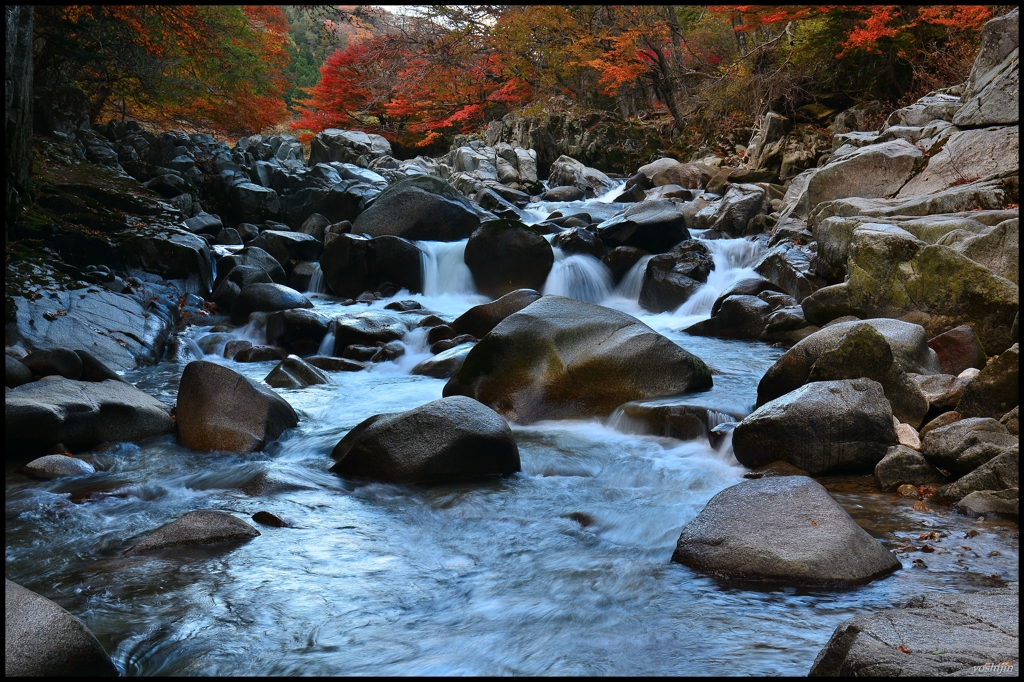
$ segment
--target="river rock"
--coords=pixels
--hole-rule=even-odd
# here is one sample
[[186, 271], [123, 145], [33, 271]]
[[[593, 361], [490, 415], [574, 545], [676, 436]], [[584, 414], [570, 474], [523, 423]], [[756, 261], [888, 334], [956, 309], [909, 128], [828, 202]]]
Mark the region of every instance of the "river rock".
[[7, 441], [45, 447], [58, 443], [76, 446], [89, 446], [104, 442], [137, 441], [174, 431], [174, 422], [165, 406], [156, 399], [125, 382], [112, 380], [97, 382], [62, 380], [33, 382], [7, 391], [5, 405], [5, 437]]
[[405, 288], [412, 292], [422, 292], [422, 267], [419, 248], [406, 239], [390, 236], [383, 236], [370, 239], [356, 235], [340, 234], [327, 242], [320, 259], [320, 263], [324, 278], [336, 296], [355, 298], [365, 291], [375, 291], [385, 282], [390, 282], [398, 287]]
[[1019, 35], [1018, 31], [1019, 11], [1015, 9], [1010, 12], [987, 22], [981, 33], [981, 49], [974, 63], [963, 94], [963, 105], [952, 119], [954, 125], [961, 126], [1015, 125], [1019, 119], [1019, 60], [1018, 55]]
[[81, 380], [97, 382], [109, 379], [120, 381], [124, 380], [118, 374], [99, 359], [86, 350], [77, 349], [74, 351], [82, 363], [82, 369]]
[[907, 484], [917, 486], [929, 484], [940, 484], [945, 482], [946, 478], [918, 452], [904, 445], [896, 445], [889, 448], [882, 460], [875, 466], [874, 473], [875, 482], [881, 490], [888, 492], [894, 491], [902, 485]]
[[580, 227], [573, 227], [554, 236], [551, 241], [551, 245], [560, 249], [568, 255], [577, 254], [587, 254], [599, 259], [603, 258], [605, 251], [605, 246], [594, 231]]
[[[849, 334], [864, 325], [872, 327], [886, 342], [891, 358], [888, 362], [905, 373], [934, 374], [940, 371], [940, 363], [935, 353], [927, 344], [927, 335], [922, 327], [906, 322], [885, 318], [837, 323], [814, 333], [796, 344], [765, 373], [758, 385], [758, 407], [809, 382], [812, 367], [824, 354], [840, 349]], [[846, 357], [849, 371], [879, 371], [872, 364], [887, 360], [884, 350], [876, 344], [851, 344], [841, 355]], [[836, 356], [831, 364], [835, 365], [841, 356]], [[888, 373], [889, 365], [880, 370]]]
[[458, 317], [450, 326], [454, 336], [469, 334], [476, 338], [482, 338], [498, 324], [510, 315], [521, 310], [539, 299], [541, 295], [534, 289], [517, 289], [489, 303], [474, 306]]
[[546, 296], [504, 319], [472, 349], [456, 375], [445, 385], [444, 396], [463, 395], [473, 397], [520, 424], [538, 420], [609, 415], [616, 406], [628, 401], [680, 393], [694, 389], [711, 388], [711, 372], [703, 362], [631, 316], [600, 306], [557, 296]]
[[1002, 126], [981, 129], [963, 130], [953, 133], [940, 150], [929, 158], [925, 168], [902, 187], [897, 196], [903, 197], [934, 193], [965, 181], [972, 181], [1003, 172], [1017, 171], [1019, 167], [1019, 132], [1017, 126]]
[[542, 289], [553, 264], [554, 256], [550, 245], [540, 233], [518, 221], [500, 219], [486, 222], [474, 231], [466, 245], [464, 259], [472, 274], [478, 291], [496, 299], [518, 289]]
[[121, 556], [130, 556], [142, 553], [177, 547], [192, 546], [204, 546], [222, 543], [237, 543], [247, 541], [261, 534], [249, 524], [227, 512], [212, 510], [197, 510], [188, 513], [178, 519], [159, 528], [124, 552]]
[[897, 441], [891, 410], [879, 383], [868, 379], [855, 379], [842, 381], [822, 381], [809, 383], [761, 406], [739, 423], [733, 434], [733, 447], [737, 461], [751, 469], [778, 459], [783, 459], [805, 470], [813, 476], [829, 472], [856, 471], [871, 471]]
[[630, 246], [645, 250], [650, 253], [664, 253], [680, 242], [690, 238], [684, 214], [677, 204], [668, 200], [653, 200], [633, 204], [623, 212], [598, 224], [598, 235], [612, 248], [623, 246]]
[[[218, 268], [217, 285], [230, 276], [236, 267], [246, 266], [262, 270], [272, 282], [284, 285], [287, 280], [287, 276], [281, 264], [271, 255], [257, 246], [247, 246], [240, 250], [219, 260], [217, 264]], [[241, 287], [247, 284], [265, 280], [252, 274], [245, 274], [240, 282], [237, 276], [232, 280]]]
[[242, 454], [261, 449], [287, 429], [298, 425], [298, 417], [294, 410], [286, 401], [271, 390], [255, 383], [227, 367], [205, 361], [193, 361], [184, 368], [179, 386], [176, 413], [180, 440], [186, 447], [201, 451], [222, 450]]
[[802, 301], [820, 287], [822, 283], [814, 271], [812, 264], [813, 254], [805, 247], [789, 243], [783, 243], [775, 246], [754, 265], [755, 272], [766, 280], [795, 298], [798, 302]]
[[638, 303], [645, 309], [657, 313], [676, 309], [687, 300], [706, 282], [709, 275], [715, 266], [710, 250], [704, 243], [696, 240], [687, 240], [667, 253], [655, 256], [648, 262]]
[[958, 377], [946, 374], [924, 375], [907, 375], [914, 383], [927, 400], [930, 406], [939, 410], [951, 410], [956, 407], [965, 389], [973, 380], [973, 376]]
[[710, 439], [712, 428], [722, 424], [733, 423], [742, 419], [742, 415], [728, 409], [724, 410], [697, 404], [675, 402], [670, 399], [663, 399], [652, 402], [640, 401], [632, 401], [619, 406], [609, 421], [612, 426], [620, 431], [669, 437], [684, 440]]
[[47, 677], [118, 676], [119, 672], [96, 638], [80, 620], [52, 601], [5, 578], [5, 676], [10, 677]]
[[390, 156], [392, 152], [390, 144], [383, 136], [358, 131], [329, 128], [315, 135], [311, 143], [308, 165], [312, 167], [319, 163], [328, 164], [332, 162], [352, 163], [365, 168], [372, 160], [386, 156]]
[[1007, 428], [1008, 432], [1014, 435], [1019, 435], [1019, 407], [1014, 407], [1011, 411], [1007, 412], [999, 421]]
[[365, 369], [366, 365], [362, 363], [346, 359], [329, 356], [311, 356], [304, 359], [307, 363], [319, 369], [327, 371], [359, 371]]
[[793, 584], [833, 588], [865, 584], [901, 568], [899, 560], [857, 524], [820, 484], [805, 476], [775, 476], [745, 481], [717, 494], [681, 533], [672, 560], [720, 579]]
[[684, 330], [688, 334], [696, 336], [710, 336], [718, 338], [727, 338], [756, 340], [761, 338], [766, 326], [767, 320], [772, 311], [771, 305], [756, 296], [742, 295], [731, 295], [721, 303], [716, 313], [709, 319], [698, 322]]
[[970, 325], [962, 325], [929, 339], [928, 345], [935, 351], [941, 365], [942, 373], [956, 376], [968, 368], [982, 369], [986, 366], [987, 358], [980, 340]]
[[375, 347], [378, 342], [382, 344], [399, 340], [407, 333], [408, 329], [406, 320], [394, 314], [377, 311], [368, 311], [355, 315], [336, 318], [334, 323], [335, 345], [335, 356], [341, 356], [345, 348], [351, 345], [359, 345]]
[[480, 219], [469, 200], [444, 180], [427, 175], [414, 175], [398, 181], [385, 189], [353, 223], [353, 232], [378, 237], [386, 235], [412, 240], [454, 241], [468, 238], [480, 224]]
[[255, 283], [244, 286], [232, 305], [231, 316], [232, 323], [238, 325], [245, 324], [253, 311], [271, 312], [299, 308], [313, 308], [312, 302], [302, 294], [289, 287], [274, 283]]
[[34, 372], [17, 359], [5, 354], [5, 387], [12, 388], [34, 381]]
[[861, 197], [866, 198], [885, 197], [896, 193], [924, 163], [924, 155], [916, 146], [902, 139], [895, 140], [866, 146], [856, 149], [819, 169], [809, 179], [807, 186], [807, 201], [812, 207], [819, 203], [848, 197]]
[[1019, 222], [1016, 217], [1002, 222], [977, 234], [967, 236], [961, 240], [953, 242], [954, 235], [947, 235], [939, 243], [947, 244], [957, 252], [985, 266], [995, 273], [1019, 285]]
[[74, 351], [62, 348], [55, 348], [48, 350], [36, 350], [23, 358], [22, 363], [38, 376], [62, 376], [69, 379], [77, 380], [81, 378], [83, 367], [81, 359]]
[[595, 197], [604, 194], [613, 188], [617, 184], [601, 171], [586, 166], [581, 162], [568, 156], [562, 155], [551, 164], [548, 181], [550, 187], [572, 186], [582, 189], [587, 197]]
[[972, 471], [953, 482], [939, 489], [936, 495], [943, 501], [957, 501], [972, 493], [979, 491], [997, 491], [1009, 489], [1017, 489], [1019, 485], [1019, 444], [1014, 444]]
[[1019, 343], [1015, 344], [985, 366], [964, 390], [956, 409], [963, 417], [990, 417], [998, 419], [1018, 405], [1019, 399]]
[[268, 219], [276, 219], [280, 214], [281, 203], [276, 191], [250, 182], [243, 182], [232, 187], [231, 192], [231, 202], [241, 222], [249, 222], [258, 224]]
[[1017, 443], [1017, 438], [1011, 435], [1002, 424], [992, 418], [968, 418], [959, 420], [946, 426], [930, 430], [923, 436], [922, 453], [934, 466], [951, 472], [957, 476], [963, 476], [998, 455], [1006, 449]]
[[946, 246], [928, 245], [902, 230], [863, 226], [855, 229], [850, 247], [849, 276], [844, 283], [819, 289], [802, 302], [806, 318], [819, 326], [835, 318], [851, 314], [861, 317], [892, 317], [921, 324], [932, 336], [962, 324], [971, 324], [989, 353], [1000, 353], [1011, 345], [1010, 330], [1018, 305], [1018, 289], [1016, 285]]
[[953, 506], [953, 511], [973, 517], [989, 517], [1004, 518], [1015, 521], [1019, 520], [1019, 488], [1013, 488], [1004, 490], [995, 491], [987, 490], [971, 492]]
[[539, 197], [540, 201], [549, 202], [562, 202], [579, 201], [584, 199], [586, 195], [583, 189], [573, 186], [566, 186], [562, 187], [555, 187], [545, 192]]
[[603, 256], [601, 260], [611, 271], [616, 282], [620, 281], [636, 264], [640, 260], [645, 256], [650, 255], [648, 251], [639, 248], [628, 246], [618, 246], [610, 250]]
[[448, 379], [454, 376], [463, 363], [474, 344], [470, 343], [461, 343], [422, 361], [411, 369], [409, 374], [428, 376], [441, 379]]
[[21, 471], [31, 477], [41, 479], [49, 479], [63, 477], [75, 477], [88, 476], [94, 474], [96, 470], [91, 464], [83, 460], [63, 454], [51, 454], [33, 460], [24, 466]]
[[894, 676], [935, 677], [986, 674], [975, 667], [1019, 660], [1018, 628], [1019, 612], [1018, 590], [1014, 583], [1010, 589], [988, 590], [966, 594], [931, 594], [914, 597], [901, 607], [857, 616], [841, 623], [811, 666], [809, 676], [878, 677]]
[[299, 232], [271, 230], [264, 230], [251, 243], [252, 247], [261, 248], [274, 257], [282, 267], [286, 267], [291, 260], [312, 261], [318, 260], [323, 250], [323, 244], [312, 235]]
[[307, 363], [295, 355], [290, 355], [283, 360], [264, 378], [264, 382], [274, 388], [299, 388], [312, 385], [330, 383], [330, 379], [319, 369]]
[[332, 456], [337, 462], [331, 470], [343, 476], [394, 482], [437, 482], [515, 473], [521, 469], [518, 448], [508, 424], [494, 411], [470, 398], [456, 396], [443, 398], [405, 412], [376, 415], [360, 423], [339, 442], [332, 452]]
[[711, 226], [712, 230], [724, 232], [735, 237], [741, 237], [747, 234], [747, 227], [750, 220], [759, 214], [767, 213], [769, 209], [767, 204], [766, 191], [757, 185], [747, 184], [733, 184], [728, 187], [719, 205], [715, 219]]

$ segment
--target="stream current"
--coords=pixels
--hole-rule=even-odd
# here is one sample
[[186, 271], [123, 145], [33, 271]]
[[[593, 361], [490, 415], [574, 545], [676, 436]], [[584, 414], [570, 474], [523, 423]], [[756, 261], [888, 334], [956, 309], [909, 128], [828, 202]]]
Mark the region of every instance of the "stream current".
[[[263, 451], [244, 456], [190, 452], [169, 435], [137, 444], [109, 444], [80, 455], [99, 470], [89, 478], [38, 482], [6, 469], [6, 577], [46, 595], [84, 620], [126, 675], [804, 675], [838, 624], [853, 615], [899, 605], [915, 594], [974, 591], [1018, 579], [1016, 526], [962, 517], [942, 509], [914, 510], [914, 500], [876, 492], [870, 476], [820, 479], [859, 523], [899, 556], [905, 567], [890, 577], [847, 591], [723, 584], [669, 560], [680, 531], [716, 493], [744, 479], [727, 440], [718, 451], [703, 441], [681, 441], [637, 432], [628, 419], [553, 421], [513, 427], [523, 471], [506, 479], [433, 486], [349, 483], [328, 471], [332, 447], [355, 425], [374, 414], [407, 410], [440, 397], [445, 381], [408, 373], [428, 353], [424, 329], [406, 335], [406, 355], [363, 371], [331, 373], [332, 384], [278, 391], [299, 412], [301, 423]], [[752, 411], [759, 379], [784, 350], [763, 343], [692, 337], [679, 331], [708, 316], [714, 299], [732, 282], [749, 275], [763, 247], [752, 241], [708, 240], [716, 265], [706, 285], [676, 311], [652, 315], [637, 305], [645, 259], [616, 286], [603, 263], [586, 255], [557, 255], [543, 292], [574, 297], [628, 312], [704, 360], [715, 371], [713, 390], [686, 396], [694, 403], [742, 414]], [[246, 519], [264, 509], [292, 524], [285, 528], [258, 526], [262, 536], [231, 549], [194, 550], [120, 559], [117, 554], [158, 527], [196, 509], [220, 509]], [[428, 309], [453, 318], [487, 298], [477, 294], [463, 258], [465, 242], [423, 242], [424, 294], [400, 293], [368, 307], [377, 310], [393, 300], [418, 300]], [[124, 378], [171, 406], [187, 358], [130, 371]], [[606, 197], [598, 201], [534, 205], [523, 216], [535, 223], [554, 211], [586, 210], [598, 221], [616, 210]], [[206, 356], [259, 382], [276, 363], [235, 363], [220, 356], [222, 345]], [[361, 312], [367, 306], [343, 307], [332, 297], [310, 294], [317, 311], [336, 314]], [[934, 530], [933, 553], [906, 551]], [[247, 326], [234, 335], [261, 343], [258, 329]], [[191, 327], [185, 334], [194, 341], [209, 332], [209, 327]], [[752, 518], [750, 533], [763, 532]]]

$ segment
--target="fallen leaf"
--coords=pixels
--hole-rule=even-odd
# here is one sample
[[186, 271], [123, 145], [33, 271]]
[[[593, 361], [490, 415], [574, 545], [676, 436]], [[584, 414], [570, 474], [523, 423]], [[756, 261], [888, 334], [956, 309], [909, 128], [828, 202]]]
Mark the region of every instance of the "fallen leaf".
[[929, 531], [931, 532], [923, 533], [919, 536], [919, 540], [932, 539], [938, 539], [938, 536], [935, 531]]
[[972, 551], [972, 548], [969, 546], [961, 546], [961, 548], [967, 551]]
[[817, 526], [817, 524], [815, 520], [812, 520], [811, 522], [813, 526]]
[[911, 654], [912, 652], [911, 650], [903, 645], [900, 645], [896, 648], [901, 652], [907, 654]]

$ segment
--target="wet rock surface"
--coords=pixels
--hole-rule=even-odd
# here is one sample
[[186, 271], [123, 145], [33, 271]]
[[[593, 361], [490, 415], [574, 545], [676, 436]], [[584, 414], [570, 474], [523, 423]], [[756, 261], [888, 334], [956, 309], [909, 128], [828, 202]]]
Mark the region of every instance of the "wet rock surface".
[[161, 527], [125, 551], [121, 556], [131, 556], [155, 551], [181, 547], [214, 545], [222, 543], [234, 543], [243, 542], [261, 535], [258, 531], [246, 522], [229, 513], [213, 510], [199, 510], [190, 512], [177, 520]]

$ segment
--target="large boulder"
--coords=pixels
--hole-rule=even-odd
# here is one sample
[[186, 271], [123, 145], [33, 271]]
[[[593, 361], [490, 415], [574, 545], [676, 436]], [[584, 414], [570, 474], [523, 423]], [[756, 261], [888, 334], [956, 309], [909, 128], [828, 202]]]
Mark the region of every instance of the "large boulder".
[[638, 302], [645, 309], [657, 313], [676, 309], [693, 295], [706, 282], [711, 271], [715, 268], [714, 261], [709, 248], [702, 242], [695, 240], [688, 240], [671, 249], [668, 253], [655, 256], [648, 262]]
[[876, 198], [890, 196], [901, 189], [925, 161], [922, 151], [912, 144], [900, 138], [891, 141], [857, 148], [820, 168], [809, 179], [807, 186], [807, 201], [811, 207], [819, 203], [849, 197]]
[[276, 191], [250, 182], [243, 182], [232, 187], [231, 194], [232, 205], [236, 212], [240, 221], [257, 224], [269, 219], [276, 219], [280, 213], [281, 203]]
[[121, 556], [130, 556], [147, 552], [187, 546], [204, 546], [225, 543], [237, 543], [246, 541], [260, 535], [258, 531], [246, 522], [227, 512], [212, 510], [196, 510], [188, 513], [178, 519], [159, 528], [124, 552]]
[[981, 31], [981, 49], [975, 61], [962, 98], [964, 103], [952, 120], [955, 126], [1015, 125], [1019, 120], [1019, 10], [1015, 9], [1007, 14], [989, 21]]
[[951, 135], [941, 150], [930, 157], [925, 168], [902, 187], [897, 196], [906, 197], [934, 193], [958, 184], [1005, 172], [1016, 172], [1019, 167], [1019, 129], [1015, 126], [1003, 126], [982, 129], [962, 130]]
[[944, 483], [946, 478], [918, 452], [904, 445], [897, 445], [890, 448], [883, 459], [875, 466], [874, 473], [875, 482], [881, 490], [891, 492], [906, 484], [917, 486]]
[[332, 452], [332, 456], [337, 462], [331, 470], [343, 476], [394, 482], [438, 482], [516, 473], [521, 468], [518, 448], [508, 424], [494, 411], [470, 398], [455, 396], [440, 399], [405, 412], [376, 415], [360, 423], [339, 442]]
[[685, 329], [685, 333], [696, 336], [710, 336], [718, 338], [730, 338], [754, 340], [762, 338], [768, 318], [772, 311], [771, 304], [755, 296], [736, 294], [726, 298], [721, 302], [711, 318], [696, 323]]
[[5, 676], [10, 677], [45, 677], [118, 676], [119, 672], [96, 638], [80, 620], [52, 601], [5, 578]]
[[198, 236], [176, 228], [166, 227], [137, 232], [131, 231], [119, 235], [121, 242], [120, 249], [124, 256], [126, 265], [170, 279], [194, 279], [199, 292], [204, 294], [213, 288], [213, 258], [207, 242]]
[[676, 203], [668, 200], [653, 200], [640, 202], [632, 205], [623, 212], [598, 224], [598, 234], [610, 247], [629, 246], [639, 248], [651, 253], [664, 253], [680, 242], [690, 238], [684, 213]]
[[401, 288], [405, 288], [412, 292], [422, 291], [422, 272], [421, 251], [411, 242], [400, 237], [383, 236], [370, 239], [350, 234], [339, 234], [325, 245], [320, 261], [323, 277], [336, 296], [353, 298], [365, 291], [375, 291], [383, 282], [390, 282]]
[[948, 471], [957, 476], [965, 475], [994, 458], [1018, 442], [1017, 437], [1009, 434], [1005, 426], [990, 418], [969, 418], [959, 420], [949, 425], [929, 430], [924, 437], [922, 447], [922, 455], [934, 466]]
[[450, 324], [454, 336], [468, 334], [481, 339], [498, 324], [510, 315], [519, 311], [538, 300], [541, 296], [535, 289], [519, 289], [506, 294], [492, 302], [475, 306], [466, 311]]
[[[924, 374], [935, 374], [941, 372], [941, 365], [935, 353], [927, 344], [928, 339], [924, 329], [918, 325], [898, 320], [881, 318], [837, 323], [820, 330], [797, 343], [769, 368], [759, 383], [757, 406], [762, 405], [802, 386], [810, 380], [811, 370], [822, 356], [838, 349], [846, 340], [848, 334], [863, 325], [869, 325], [882, 336], [887, 344], [892, 363], [905, 373]], [[872, 346], [865, 346], [862, 351], [849, 356], [850, 370], [878, 371], [870, 365], [884, 359], [885, 352], [879, 349], [872, 350]]]
[[741, 422], [733, 432], [733, 447], [736, 458], [742, 465], [753, 468], [782, 459], [814, 475], [835, 472], [870, 472], [897, 441], [892, 412], [879, 383], [868, 379], [813, 382], [761, 406]]
[[468, 238], [481, 222], [468, 199], [444, 180], [426, 175], [414, 175], [401, 180], [391, 185], [380, 194], [367, 209], [360, 214], [353, 224], [353, 232], [357, 234], [368, 233], [372, 238], [387, 235], [413, 240], [455, 241]]
[[410, 374], [428, 376], [441, 379], [449, 379], [454, 376], [472, 348], [473, 343], [461, 343], [441, 352], [434, 356], [421, 361], [410, 370]]
[[989, 590], [967, 594], [931, 594], [914, 597], [901, 607], [857, 616], [841, 623], [811, 666], [809, 676], [852, 677], [905, 677], [983, 676], [997, 674], [1001, 662], [1019, 660], [1019, 641], [1018, 637], [1019, 605], [1017, 587], [1015, 583], [1010, 589]]
[[177, 399], [176, 415], [180, 440], [187, 447], [201, 451], [221, 450], [243, 454], [261, 449], [287, 429], [298, 424], [298, 417], [293, 408], [282, 398], [272, 391], [221, 365], [205, 361], [195, 361], [188, 364], [182, 373]]
[[167, 408], [158, 400], [127, 383], [115, 380], [94, 382], [58, 379], [31, 383], [7, 390], [5, 404], [5, 438], [7, 442], [42, 449], [58, 443], [74, 446], [89, 446], [104, 442], [136, 441], [172, 432], [175, 424]]
[[313, 308], [312, 302], [302, 294], [289, 287], [274, 283], [252, 283], [243, 287], [231, 306], [231, 319], [233, 324], [243, 324], [247, 322], [251, 313], [256, 312], [271, 312], [299, 308]]
[[330, 383], [330, 379], [318, 368], [307, 363], [295, 355], [289, 355], [276, 366], [264, 379], [265, 383], [274, 388], [299, 388], [314, 385]]
[[[956, 239], [961, 235], [948, 239], [948, 245], [959, 253], [987, 267], [995, 273], [1019, 285], [1019, 222], [1017, 218], [1011, 218], [978, 234], [965, 235], [963, 239]], [[947, 239], [942, 239], [940, 243], [947, 244]]]
[[496, 299], [518, 289], [542, 289], [553, 264], [554, 256], [550, 244], [538, 231], [518, 221], [501, 219], [485, 222], [473, 232], [465, 248], [464, 259], [480, 292]]
[[310, 309], [297, 308], [273, 313], [266, 317], [265, 330], [266, 343], [287, 349], [293, 353], [304, 355], [317, 351], [329, 329], [331, 317]]
[[805, 476], [769, 476], [740, 483], [717, 494], [691, 523], [682, 529], [672, 560], [721, 579], [794, 584], [821, 587], [846, 587], [870, 582], [901, 568], [900, 561], [859, 526], [819, 483]]
[[600, 196], [613, 188], [617, 183], [599, 170], [585, 166], [582, 162], [564, 155], [551, 164], [548, 181], [551, 188], [566, 186], [576, 187], [584, 191], [586, 197]]
[[631, 316], [604, 307], [558, 296], [545, 296], [502, 321], [472, 349], [456, 375], [446, 384], [443, 395], [468, 395], [521, 424], [536, 420], [608, 415], [621, 403], [712, 387], [711, 372], [703, 362]]
[[340, 357], [348, 345], [373, 346], [379, 343], [384, 344], [401, 339], [408, 331], [407, 319], [386, 312], [374, 311], [367, 311], [356, 315], [339, 317], [334, 321], [332, 330], [335, 338], [334, 355]]
[[992, 491], [1015, 490], [1019, 488], [1019, 445], [1015, 443], [999, 454], [957, 480], [939, 489], [936, 494], [939, 499], [946, 502], [958, 501], [973, 493], [985, 491]]
[[983, 369], [987, 362], [987, 356], [981, 343], [973, 329], [970, 325], [962, 325], [929, 339], [928, 346], [934, 350], [939, 359], [942, 373], [955, 376], [969, 368]]
[[889, 226], [860, 226], [854, 230], [850, 250], [847, 279], [844, 283], [821, 288], [802, 301], [807, 321], [820, 325], [842, 316], [897, 318], [922, 325], [932, 336], [962, 324], [971, 324], [989, 353], [1000, 353], [1011, 345], [1010, 330], [1019, 305], [1017, 285], [993, 273], [987, 268], [945, 246], [927, 244], [903, 230]]
[[289, 260], [316, 261], [323, 251], [322, 242], [311, 235], [300, 232], [271, 230], [265, 230], [255, 239], [250, 242], [250, 246], [262, 249], [273, 256], [282, 267], [287, 267]]
[[747, 226], [756, 215], [767, 213], [768, 203], [766, 192], [761, 186], [750, 184], [732, 184], [727, 189], [720, 203], [711, 229], [723, 232], [735, 237], [741, 237], [747, 234]]
[[352, 163], [364, 168], [368, 166], [372, 160], [386, 156], [390, 156], [392, 152], [390, 144], [384, 137], [374, 134], [368, 134], [362, 131], [342, 130], [330, 128], [318, 133], [311, 142], [310, 154], [308, 165], [312, 167], [319, 163], [329, 163], [333, 162]]
[[[284, 285], [287, 281], [287, 276], [281, 264], [270, 254], [257, 246], [247, 246], [232, 254], [223, 257], [217, 262], [218, 273], [216, 281], [217, 286], [238, 266], [247, 266], [264, 271], [272, 282]], [[245, 276], [243, 281], [235, 281], [241, 287], [259, 281], [268, 281], [250, 274]]]
[[797, 244], [781, 243], [771, 249], [755, 263], [754, 270], [766, 280], [795, 298], [797, 302], [802, 301], [820, 287], [821, 283], [812, 265], [813, 255], [808, 248]]

